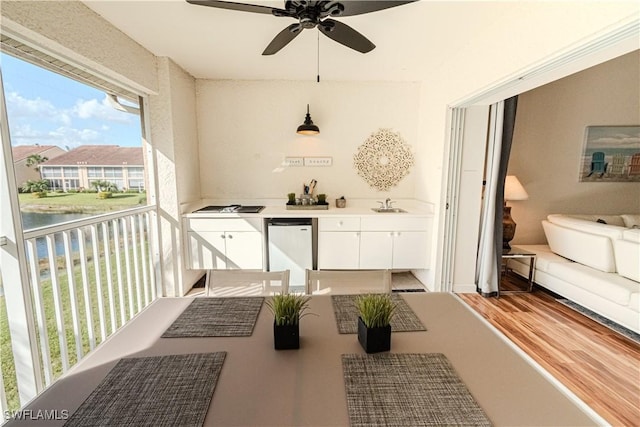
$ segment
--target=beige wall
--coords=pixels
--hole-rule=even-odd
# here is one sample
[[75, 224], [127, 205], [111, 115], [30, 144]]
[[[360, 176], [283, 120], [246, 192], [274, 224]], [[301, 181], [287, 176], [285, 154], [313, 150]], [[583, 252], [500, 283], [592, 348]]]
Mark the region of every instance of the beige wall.
[[[348, 166], [354, 147], [380, 126], [388, 126], [400, 131], [416, 152], [416, 166], [399, 188], [393, 190], [392, 197], [412, 195], [417, 199], [434, 203], [438, 212], [442, 211], [444, 192], [442, 186], [446, 168], [447, 108], [460, 98], [514, 76], [539, 62], [560, 56], [562, 51], [639, 12], [637, 2], [533, 1], [496, 2], [435, 2], [433, 6], [451, 19], [424, 19], [428, 30], [422, 39], [415, 39], [416, 55], [421, 55], [430, 64], [420, 84], [395, 84], [400, 93], [376, 84], [359, 83], [313, 84], [313, 88], [295, 89], [297, 82], [257, 83], [253, 101], [262, 108], [256, 111], [249, 99], [242, 99], [234, 111], [247, 120], [235, 117], [220, 130], [198, 135], [201, 172], [195, 172], [187, 158], [194, 155], [194, 132], [184, 131], [193, 124], [187, 115], [171, 111], [171, 105], [190, 105], [189, 83], [172, 81], [173, 90], [160, 90], [155, 56], [77, 1], [6, 1], [2, 3], [2, 27], [26, 41], [31, 41], [91, 70], [151, 94], [161, 92], [170, 98], [153, 100], [149, 117], [153, 145], [157, 134], [171, 129], [157, 154], [158, 175], [169, 188], [163, 207], [169, 214], [171, 232], [163, 235], [174, 252], [164, 254], [163, 259], [176, 259], [176, 242], [181, 241], [175, 220], [178, 205], [200, 191], [203, 195], [249, 191], [253, 194], [264, 192], [277, 195], [314, 177], [320, 181], [318, 190], [329, 193], [361, 190], [371, 196], [372, 190], [357, 182]], [[218, 146], [212, 138], [236, 131], [242, 136], [241, 146], [255, 148], [243, 153], [231, 153], [227, 164], [241, 159], [239, 166], [246, 171], [251, 164], [263, 173], [260, 190], [248, 190], [242, 182], [232, 180], [228, 189], [218, 178], [211, 162], [220, 162], [217, 150], [239, 142], [234, 136]], [[271, 146], [288, 155], [296, 150], [334, 156], [334, 167], [313, 173], [284, 171], [276, 178], [272, 171], [276, 158]], [[312, 114], [322, 131], [323, 144], [299, 140], [290, 133], [303, 120], [306, 102], [312, 104]], [[170, 286], [182, 287], [181, 267], [174, 268], [164, 281]], [[203, 82], [204, 98], [214, 108], [222, 109], [215, 99], [215, 88], [207, 88], [208, 82]], [[215, 119], [208, 110], [209, 105], [198, 100], [198, 121]], [[238, 124], [249, 126], [256, 117], [262, 129], [255, 131], [240, 129]], [[398, 100], [401, 112], [407, 112], [414, 122], [399, 117], [392, 107]], [[166, 66], [178, 81], [184, 77], [174, 64]], [[336, 132], [334, 125], [342, 119], [346, 137]], [[229, 90], [221, 83], [222, 99], [233, 100]], [[355, 113], [361, 127], [352, 128], [348, 117]], [[320, 87], [326, 87], [338, 102], [330, 102]], [[342, 104], [361, 109], [365, 114], [346, 110]], [[372, 93], [361, 93], [364, 87], [383, 88]], [[370, 101], [365, 105], [351, 98], [361, 96]], [[436, 228], [442, 230], [442, 220], [438, 215], [435, 220]], [[432, 254], [440, 253], [434, 239]], [[286, 88], [283, 92], [271, 90], [278, 85]], [[226, 179], [231, 168], [223, 163]], [[345, 95], [338, 93], [338, 87], [346, 88]], [[334, 110], [347, 113], [334, 116]], [[263, 180], [273, 185], [268, 187], [262, 184]], [[239, 90], [246, 97], [250, 91]], [[165, 197], [161, 186], [159, 198]], [[200, 123], [203, 130], [211, 127]], [[329, 170], [341, 172], [330, 175]], [[271, 120], [264, 113], [266, 107]]]
[[198, 200], [200, 195], [198, 154], [197, 149], [198, 145], [195, 91], [195, 79], [175, 64], [170, 58], [158, 58], [159, 95], [150, 97], [151, 135], [152, 147], [156, 169], [156, 180], [159, 191], [156, 197], [160, 222], [163, 281], [166, 296], [183, 296], [198, 278], [198, 273], [185, 269], [180, 204]]
[[[381, 128], [388, 128], [400, 133], [406, 143], [414, 147], [421, 142], [417, 140], [419, 83], [312, 82], [252, 81], [222, 81], [198, 80], [198, 121], [200, 140], [200, 178], [203, 198], [279, 198], [285, 200], [289, 192], [301, 193], [303, 184], [315, 178], [318, 182], [315, 193], [326, 193], [329, 199], [344, 196], [348, 198], [413, 198], [415, 174], [411, 173], [396, 186], [385, 192], [373, 189], [358, 175], [353, 165], [353, 157], [359, 147], [371, 134]], [[285, 156], [300, 157], [332, 157], [333, 165], [329, 167], [282, 167]], [[300, 136], [295, 129], [304, 121], [307, 103], [310, 104], [311, 117], [321, 132], [316, 136]]]
[[640, 51], [635, 51], [613, 60], [520, 95], [519, 99], [515, 131], [508, 173], [517, 176], [529, 194], [529, 200], [508, 203], [512, 206], [512, 215], [518, 226], [513, 243], [532, 244], [546, 242], [540, 221], [552, 213], [577, 213], [592, 214], [640, 213], [640, 183], [598, 183], [578, 182], [579, 169], [586, 125], [640, 125]]

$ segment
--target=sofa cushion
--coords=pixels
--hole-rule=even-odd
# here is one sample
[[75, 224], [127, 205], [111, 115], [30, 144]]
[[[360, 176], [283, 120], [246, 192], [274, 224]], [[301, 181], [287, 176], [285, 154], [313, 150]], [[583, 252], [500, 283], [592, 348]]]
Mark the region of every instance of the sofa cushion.
[[[554, 263], [562, 262], [571, 263], [572, 261], [556, 254], [552, 252], [548, 245], [512, 245], [512, 248], [525, 250], [526, 251], [536, 253], [535, 269], [545, 272], [548, 272], [549, 263]], [[517, 258], [513, 260], [528, 265], [530, 259], [526, 258]]]
[[[616, 239], [622, 238], [622, 234], [626, 229], [620, 216], [608, 216], [604, 215], [598, 216], [574, 216], [555, 214], [548, 215], [547, 220], [550, 222], [564, 227], [594, 234], [601, 236], [606, 236], [613, 240]], [[605, 220], [606, 224], [596, 222], [598, 218]], [[618, 219], [617, 223], [612, 222], [612, 218], [616, 218]], [[592, 221], [585, 218], [591, 217], [596, 218]]]
[[[592, 214], [585, 215], [583, 214], [552, 214], [551, 216], [555, 217], [559, 217], [559, 219], [577, 219], [590, 222], [599, 223], [615, 226], [626, 227], [624, 220], [621, 215], [614, 215]], [[554, 222], [550, 218], [549, 221]]]
[[621, 215], [621, 217], [624, 223], [624, 226], [628, 228], [633, 228], [633, 227], [637, 228], [640, 227], [640, 214], [623, 214], [625, 215]]
[[[553, 252], [566, 258], [604, 272], [616, 272], [616, 267], [612, 241], [609, 237], [565, 227], [546, 221], [542, 221], [543, 228], [550, 248]], [[600, 225], [600, 227], [610, 227], [605, 225]], [[594, 226], [598, 226], [594, 222]], [[621, 231], [619, 236], [622, 236]]]
[[640, 242], [635, 242], [628, 240], [615, 240], [614, 245], [616, 263], [618, 274], [627, 278], [640, 282]]
[[[640, 292], [636, 292], [631, 295], [628, 307], [633, 310], [640, 313]], [[638, 323], [640, 323], [640, 316], [638, 319]]]
[[640, 229], [632, 229], [630, 230], [625, 230], [623, 233], [623, 239], [626, 240], [640, 244]]
[[590, 292], [601, 297], [621, 305], [627, 306], [631, 300], [631, 295], [640, 292], [640, 283], [628, 279], [616, 274], [597, 271], [584, 265], [577, 263], [550, 263], [548, 273], [558, 278]]

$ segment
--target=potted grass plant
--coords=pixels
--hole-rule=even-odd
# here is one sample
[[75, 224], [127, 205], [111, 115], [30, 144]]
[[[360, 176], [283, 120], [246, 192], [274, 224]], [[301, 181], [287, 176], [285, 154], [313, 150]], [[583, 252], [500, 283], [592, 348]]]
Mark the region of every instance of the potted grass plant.
[[274, 315], [274, 322], [273, 326], [274, 334], [274, 347], [276, 350], [285, 349], [299, 349], [299, 321], [306, 313], [305, 312], [308, 308], [309, 297], [302, 294], [277, 294], [265, 302]]
[[397, 306], [393, 303], [389, 294], [369, 294], [360, 296], [356, 299], [356, 303], [359, 315], [358, 320], [358, 340], [367, 353], [374, 353], [390, 350], [391, 334], [391, 327], [390, 323]]

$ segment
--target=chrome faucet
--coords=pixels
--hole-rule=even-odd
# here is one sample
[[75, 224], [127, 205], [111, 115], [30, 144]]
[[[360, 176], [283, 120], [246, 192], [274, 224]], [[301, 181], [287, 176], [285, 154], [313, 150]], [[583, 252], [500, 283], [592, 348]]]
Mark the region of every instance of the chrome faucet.
[[378, 203], [382, 204], [380, 205], [380, 209], [386, 210], [388, 209], [392, 209], [392, 204], [396, 202], [392, 201], [390, 200], [392, 199], [388, 198], [383, 202], [384, 201], [378, 201]]

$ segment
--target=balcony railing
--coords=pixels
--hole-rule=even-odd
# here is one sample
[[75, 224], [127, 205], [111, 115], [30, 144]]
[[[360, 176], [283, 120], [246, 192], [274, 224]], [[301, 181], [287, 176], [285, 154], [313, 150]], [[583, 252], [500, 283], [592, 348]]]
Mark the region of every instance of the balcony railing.
[[[31, 230], [24, 233], [34, 319], [33, 324], [29, 325], [38, 341], [37, 346], [41, 369], [35, 382], [45, 388], [161, 294], [155, 279], [155, 257], [152, 243], [153, 207], [142, 207]], [[12, 369], [0, 369], [0, 403], [3, 411], [18, 409], [25, 401], [18, 402], [17, 382]], [[18, 371], [15, 376], [25, 374]]]

